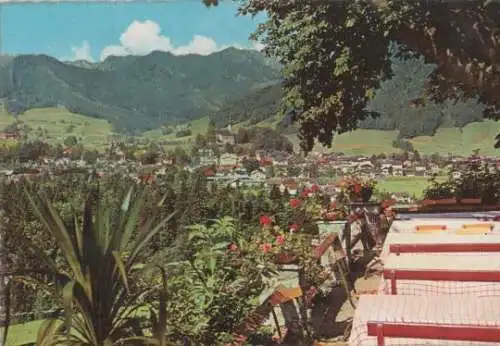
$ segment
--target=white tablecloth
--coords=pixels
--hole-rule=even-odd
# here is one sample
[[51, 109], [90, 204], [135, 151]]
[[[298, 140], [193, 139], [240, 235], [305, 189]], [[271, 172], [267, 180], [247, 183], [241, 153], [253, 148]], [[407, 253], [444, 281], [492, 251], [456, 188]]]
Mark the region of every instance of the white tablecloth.
[[[459, 298], [452, 296], [422, 296], [418, 297], [410, 296], [384, 296], [366, 295], [360, 297], [354, 316], [352, 332], [349, 341], [349, 346], [377, 346], [376, 336], [367, 336], [367, 322], [398, 322], [440, 324], [450, 324], [484, 326], [495, 326], [500, 328], [500, 298], [481, 298], [465, 296]], [[385, 346], [407, 345], [418, 346], [426, 345], [447, 346], [487, 346], [498, 345], [498, 343], [486, 342], [431, 340], [403, 338], [385, 338]]]
[[490, 221], [482, 221], [472, 218], [455, 219], [451, 218], [415, 218], [408, 220], [395, 220], [392, 224], [389, 233], [411, 233], [416, 231], [416, 225], [447, 225], [447, 230], [443, 233], [452, 233], [457, 231], [461, 229], [463, 225], [480, 224], [491, 224], [494, 226], [492, 232], [495, 233], [500, 233], [500, 222]]

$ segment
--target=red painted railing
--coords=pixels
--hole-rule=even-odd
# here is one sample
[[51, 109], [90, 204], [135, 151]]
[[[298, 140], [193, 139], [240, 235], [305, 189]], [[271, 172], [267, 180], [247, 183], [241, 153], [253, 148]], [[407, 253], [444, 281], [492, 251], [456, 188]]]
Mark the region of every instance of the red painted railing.
[[477, 271], [463, 270], [430, 270], [396, 269], [384, 269], [383, 274], [384, 278], [391, 280], [391, 295], [397, 295], [397, 280], [411, 280], [446, 281], [479, 282], [500, 282], [500, 271], [486, 270]]
[[389, 251], [398, 255], [402, 253], [428, 253], [451, 252], [500, 252], [500, 243], [443, 243], [439, 244], [389, 244]]
[[385, 346], [385, 337], [425, 339], [450, 340], [454, 340], [478, 342], [500, 342], [500, 327], [496, 326], [477, 326], [467, 325], [441, 324], [432, 324], [381, 322], [371, 322], [367, 322], [368, 336], [377, 336], [377, 346]]

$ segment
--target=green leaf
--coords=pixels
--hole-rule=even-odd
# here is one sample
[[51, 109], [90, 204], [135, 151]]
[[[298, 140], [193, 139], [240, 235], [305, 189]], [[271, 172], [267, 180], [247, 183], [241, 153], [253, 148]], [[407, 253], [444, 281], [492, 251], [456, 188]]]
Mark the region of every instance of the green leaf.
[[48, 346], [55, 345], [57, 340], [57, 332], [59, 325], [59, 321], [56, 319], [48, 319], [43, 321], [38, 330], [37, 334], [36, 345], [39, 346]]
[[130, 290], [128, 282], [128, 278], [125, 266], [122, 260], [118, 251], [113, 251], [112, 254], [116, 264], [116, 266], [118, 270], [123, 284], [128, 294], [130, 293]]
[[146, 229], [140, 229], [139, 236], [133, 247], [130, 255], [127, 261], [127, 268], [131, 267], [135, 260], [138, 254], [142, 249], [145, 244], [155, 235], [160, 231], [162, 226], [169, 221], [172, 217], [176, 215], [175, 211], [158, 223], [157, 226], [150, 230]]
[[215, 274], [216, 263], [217, 265], [217, 260], [213, 255], [211, 258], [210, 256], [209, 263], [209, 268], [213, 276], [214, 272]]
[[224, 250], [228, 248], [228, 246], [232, 243], [230, 242], [220, 242], [216, 244], [212, 247], [213, 252], [219, 250], [224, 249]]
[[73, 295], [74, 291], [75, 281], [69, 281], [63, 288], [62, 294], [64, 310], [65, 320], [65, 327], [68, 334], [68, 336], [71, 332], [71, 330], [73, 311]]
[[134, 187], [130, 187], [122, 203], [121, 207], [121, 211], [125, 213], [128, 212], [130, 204], [132, 194]]

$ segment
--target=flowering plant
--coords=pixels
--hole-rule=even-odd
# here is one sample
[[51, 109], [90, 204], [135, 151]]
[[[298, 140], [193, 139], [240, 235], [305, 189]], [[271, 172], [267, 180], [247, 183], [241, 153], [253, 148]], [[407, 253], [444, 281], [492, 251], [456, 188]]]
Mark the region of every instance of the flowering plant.
[[351, 201], [359, 201], [368, 202], [370, 199], [377, 183], [377, 181], [372, 179], [365, 179], [357, 177], [353, 177], [345, 179], [341, 183], [347, 195]]
[[302, 267], [306, 276], [305, 286], [309, 287], [318, 285], [327, 279], [324, 268], [313, 257], [313, 248], [311, 240], [299, 225], [293, 224], [287, 229], [283, 229], [274, 223], [273, 217], [266, 215], [261, 215], [260, 220], [261, 229], [252, 237], [252, 241], [255, 251], [260, 252], [262, 256], [272, 259], [277, 264], [281, 264], [294, 263]]
[[329, 221], [337, 221], [346, 220], [349, 214], [349, 207], [345, 204], [338, 200], [334, 202], [329, 204], [327, 208], [323, 210], [323, 219]]

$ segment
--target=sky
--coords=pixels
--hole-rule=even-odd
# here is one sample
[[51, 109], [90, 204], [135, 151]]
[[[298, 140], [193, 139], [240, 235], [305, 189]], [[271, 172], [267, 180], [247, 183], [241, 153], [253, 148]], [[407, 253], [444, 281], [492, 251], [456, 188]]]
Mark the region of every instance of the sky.
[[78, 60], [101, 61], [110, 55], [144, 55], [156, 50], [168, 51], [178, 55], [187, 54], [197, 54], [206, 55], [231, 46], [239, 48], [262, 49], [262, 44], [249, 41], [249, 36], [264, 19], [264, 14], [254, 18], [237, 16], [237, 5], [227, 0], [217, 7], [206, 8], [199, 0], [170, 0], [166, 2], [54, 2], [25, 3], [5, 0], [0, 0], [1, 53], [10, 55], [27, 54], [46, 54], [62, 60]]

